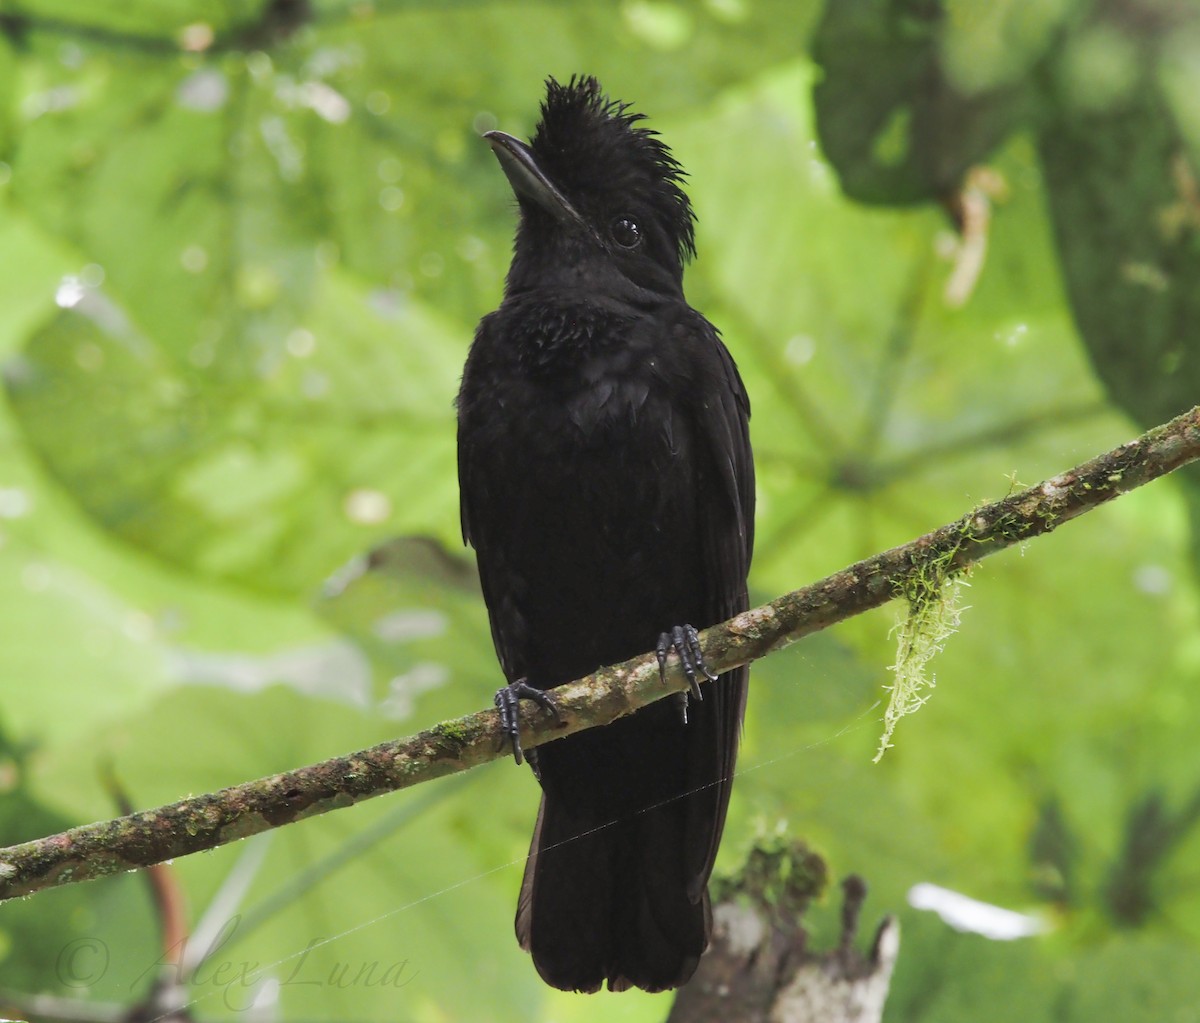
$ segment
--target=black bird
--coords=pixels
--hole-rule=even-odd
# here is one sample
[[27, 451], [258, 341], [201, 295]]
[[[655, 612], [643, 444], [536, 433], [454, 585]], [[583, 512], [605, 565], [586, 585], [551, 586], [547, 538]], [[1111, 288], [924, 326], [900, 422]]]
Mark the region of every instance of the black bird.
[[726, 816], [746, 694], [747, 670], [729, 671], [700, 690], [695, 677], [707, 675], [693, 629], [718, 622], [748, 607], [746, 580], [752, 545], [754, 494], [748, 400], [735, 365], [714, 327], [685, 303], [682, 264], [694, 252], [693, 215], [677, 161], [639, 114], [607, 98], [594, 78], [573, 78], [565, 86], [549, 78], [539, 126], [530, 144], [494, 130], [486, 135], [519, 201], [519, 225], [502, 304], [479, 323], [457, 401], [463, 536], [476, 550], [495, 646], [509, 685], [496, 696], [519, 761], [515, 709], [518, 697], [553, 703], [542, 691], [657, 646], [661, 663], [674, 648], [693, 681], [693, 698], [663, 700], [615, 723], [541, 746], [531, 756], [543, 793], [516, 914], [516, 936], [547, 983], [566, 990], [669, 989], [687, 982], [710, 938], [711, 916], [707, 886]]

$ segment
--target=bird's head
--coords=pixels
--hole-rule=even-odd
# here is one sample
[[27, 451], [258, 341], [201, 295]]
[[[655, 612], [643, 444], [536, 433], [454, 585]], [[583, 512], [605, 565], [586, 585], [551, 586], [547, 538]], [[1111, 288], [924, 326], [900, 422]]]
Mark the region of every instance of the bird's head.
[[656, 132], [637, 126], [643, 116], [606, 97], [594, 77], [573, 77], [565, 86], [550, 77], [537, 131], [529, 144], [503, 132], [491, 131], [484, 136], [493, 149], [520, 202], [520, 221], [508, 283], [510, 291], [527, 287], [580, 287], [606, 292], [632, 290], [674, 294], [681, 292], [683, 263], [694, 251], [693, 212], [681, 185], [684, 173]]

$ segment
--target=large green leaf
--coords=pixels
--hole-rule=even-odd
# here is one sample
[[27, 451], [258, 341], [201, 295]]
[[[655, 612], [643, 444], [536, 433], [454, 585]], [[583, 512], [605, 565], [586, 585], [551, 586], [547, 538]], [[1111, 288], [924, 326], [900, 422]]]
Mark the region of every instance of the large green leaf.
[[449, 523], [454, 508], [452, 395], [458, 367], [452, 330], [414, 303], [393, 313], [373, 306], [371, 295], [334, 270], [324, 276], [306, 327], [292, 331], [238, 387], [194, 367], [182, 366], [150, 335], [144, 334], [102, 293], [85, 293], [74, 308], [58, 313], [31, 340], [21, 359], [8, 367], [9, 394], [27, 435], [53, 475], [105, 526], [124, 539], [202, 575], [234, 578], [254, 589], [310, 591], [325, 575], [381, 533]]
[[[862, 202], [897, 205], [947, 198], [958, 189], [968, 168], [989, 156], [1017, 122], [1024, 102], [1023, 82], [1007, 79], [997, 84], [959, 81], [946, 65], [943, 47], [960, 26], [942, 0], [847, 0], [827, 4], [813, 42], [813, 56], [822, 74], [813, 92], [822, 149], [837, 171], [845, 194]], [[969, 11], [962, 20], [969, 23], [987, 17], [978, 9]], [[1030, 62], [1034, 54], [1017, 49], [1013, 62]]]
[[[1082, 29], [1069, 43], [1038, 138], [1064, 276], [1073, 311], [1097, 373], [1114, 402], [1144, 427], [1162, 421], [1193, 405], [1200, 388], [1200, 296], [1193, 284], [1200, 269], [1197, 132], [1190, 106], [1180, 94], [1179, 48], [1161, 63], [1154, 35], [1126, 37], [1115, 23], [1098, 20]], [[1200, 524], [1200, 493], [1195, 472], [1188, 472], [1193, 521]]]

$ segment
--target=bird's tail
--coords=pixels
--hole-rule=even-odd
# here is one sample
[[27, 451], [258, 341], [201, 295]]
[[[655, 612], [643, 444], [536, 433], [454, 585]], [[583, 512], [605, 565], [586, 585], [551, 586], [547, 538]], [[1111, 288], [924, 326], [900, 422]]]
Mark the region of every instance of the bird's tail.
[[678, 987], [691, 977], [711, 934], [711, 914], [706, 887], [689, 893], [688, 875], [681, 860], [685, 821], [679, 804], [655, 807], [615, 822], [592, 822], [573, 815], [567, 803], [543, 795], [518, 903], [516, 930], [521, 947], [530, 952], [540, 976], [556, 988], [594, 993], [606, 980], [611, 991], [637, 987], [652, 992]]

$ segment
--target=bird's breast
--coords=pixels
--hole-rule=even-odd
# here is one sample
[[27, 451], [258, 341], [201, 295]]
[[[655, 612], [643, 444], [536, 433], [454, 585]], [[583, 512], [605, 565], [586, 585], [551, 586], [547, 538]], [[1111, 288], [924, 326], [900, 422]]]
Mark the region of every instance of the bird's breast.
[[[532, 319], [511, 319], [505, 310], [485, 327], [468, 363], [460, 405], [463, 429], [469, 434], [475, 535], [487, 537], [480, 559], [504, 564], [495, 581], [519, 626], [521, 670], [544, 682], [556, 683], [652, 646], [662, 628], [703, 617], [704, 583], [698, 519], [703, 472], [694, 416], [701, 400], [687, 374], [687, 351], [673, 342], [669, 323], [652, 317], [624, 318], [590, 312], [539, 314]], [[552, 338], [536, 333], [548, 324], [560, 325]]]
[[562, 426], [584, 442], [608, 443], [613, 436], [635, 427], [662, 376], [654, 349], [657, 331], [653, 320], [636, 315], [632, 311], [592, 304], [565, 305], [544, 302], [523, 310], [506, 334], [516, 341], [507, 373], [511, 387], [548, 414], [562, 417]]

